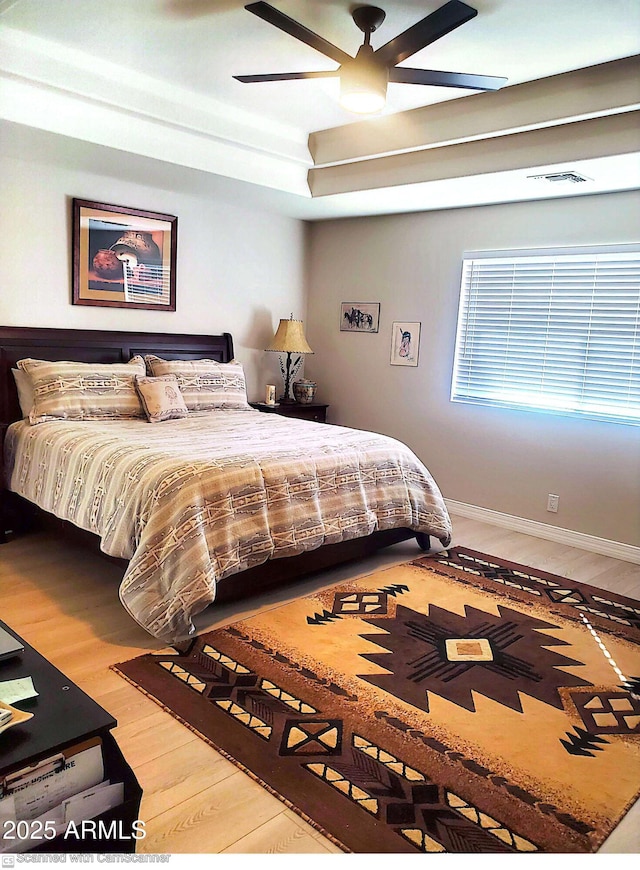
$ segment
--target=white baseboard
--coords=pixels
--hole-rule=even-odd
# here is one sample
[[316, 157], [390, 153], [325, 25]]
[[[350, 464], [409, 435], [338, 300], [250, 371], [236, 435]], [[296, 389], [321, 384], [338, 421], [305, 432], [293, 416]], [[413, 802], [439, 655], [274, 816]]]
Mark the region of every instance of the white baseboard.
[[636, 564], [640, 564], [640, 547], [614, 541], [503, 513], [481, 507], [448, 499], [444, 500], [450, 513], [530, 535]]

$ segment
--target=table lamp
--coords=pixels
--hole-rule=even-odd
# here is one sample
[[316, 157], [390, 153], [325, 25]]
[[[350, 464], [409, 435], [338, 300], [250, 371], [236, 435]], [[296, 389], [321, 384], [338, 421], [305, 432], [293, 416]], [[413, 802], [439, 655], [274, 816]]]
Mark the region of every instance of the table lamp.
[[[279, 401], [284, 404], [295, 403], [295, 399], [290, 396], [291, 382], [302, 361], [302, 355], [313, 353], [304, 335], [303, 322], [298, 320], [294, 320], [292, 314], [289, 320], [281, 319], [273, 339], [265, 350], [286, 354], [286, 360], [284, 364], [280, 359], [280, 365], [284, 383], [284, 391]], [[297, 354], [297, 358], [293, 361], [291, 356]]]

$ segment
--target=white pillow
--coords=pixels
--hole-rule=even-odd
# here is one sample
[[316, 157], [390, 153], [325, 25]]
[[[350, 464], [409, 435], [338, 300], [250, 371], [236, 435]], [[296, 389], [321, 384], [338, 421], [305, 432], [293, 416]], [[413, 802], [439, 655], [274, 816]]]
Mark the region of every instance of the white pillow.
[[34, 402], [33, 386], [30, 377], [28, 373], [19, 369], [12, 369], [12, 373], [15, 381], [18, 394], [18, 398], [23, 419], [28, 417], [32, 409]]

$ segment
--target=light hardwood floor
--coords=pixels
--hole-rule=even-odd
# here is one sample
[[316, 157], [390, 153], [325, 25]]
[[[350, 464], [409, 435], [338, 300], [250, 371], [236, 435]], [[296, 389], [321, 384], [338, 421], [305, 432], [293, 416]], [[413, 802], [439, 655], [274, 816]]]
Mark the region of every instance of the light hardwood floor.
[[[138, 843], [138, 853], [298, 853], [326, 855], [340, 851], [279, 801], [160, 708], [108, 668], [114, 663], [128, 660], [148, 650], [159, 650], [159, 645], [130, 619], [117, 598], [120, 569], [91, 550], [60, 540], [50, 533], [41, 532], [18, 538], [0, 546], [0, 617], [114, 716], [119, 723], [114, 735], [144, 790], [140, 818], [146, 823], [147, 837]], [[640, 599], [640, 565], [623, 562], [468, 519], [454, 516], [454, 543], [508, 559]], [[198, 631], [225, 624], [306, 593], [420, 555], [414, 542], [404, 542], [364, 561], [317, 575], [303, 583], [239, 604], [210, 609], [198, 621]], [[628, 854], [640, 852], [640, 806], [638, 802], [601, 849], [607, 853]]]

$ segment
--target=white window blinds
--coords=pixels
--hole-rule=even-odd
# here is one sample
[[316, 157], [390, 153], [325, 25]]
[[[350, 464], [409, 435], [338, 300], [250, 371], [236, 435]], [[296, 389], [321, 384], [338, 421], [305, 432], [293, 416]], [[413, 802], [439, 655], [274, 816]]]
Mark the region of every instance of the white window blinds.
[[640, 424], [640, 245], [611, 248], [469, 254], [464, 256], [451, 400], [579, 415], [620, 422]]

